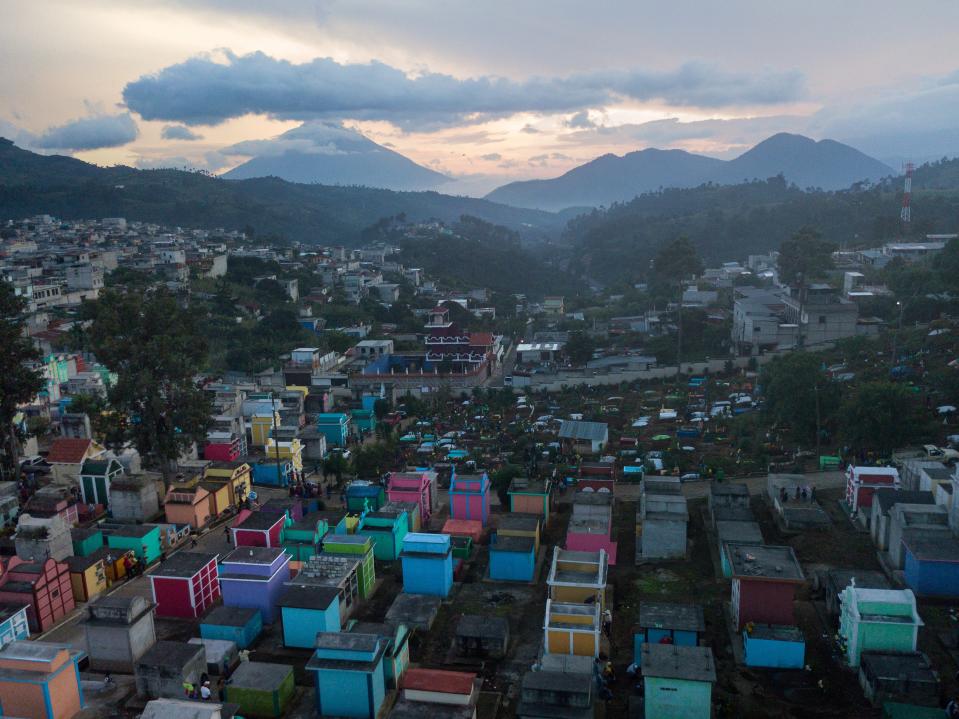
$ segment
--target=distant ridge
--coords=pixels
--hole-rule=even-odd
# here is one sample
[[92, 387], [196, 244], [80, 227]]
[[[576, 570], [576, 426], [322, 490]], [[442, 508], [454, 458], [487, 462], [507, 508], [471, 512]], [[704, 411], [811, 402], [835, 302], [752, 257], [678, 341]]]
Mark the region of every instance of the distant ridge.
[[781, 175], [801, 188], [816, 187], [827, 190], [843, 189], [862, 179], [873, 181], [895, 173], [891, 167], [847, 145], [831, 140], [816, 141], [800, 135], [781, 133], [766, 139], [733, 160], [725, 161], [679, 150], [646, 149], [619, 156], [608, 154], [581, 165], [556, 178], [508, 183], [486, 195], [486, 199], [513, 206], [555, 211], [570, 207], [596, 207], [629, 200], [641, 194], [663, 188], [688, 188], [709, 182], [726, 185]]

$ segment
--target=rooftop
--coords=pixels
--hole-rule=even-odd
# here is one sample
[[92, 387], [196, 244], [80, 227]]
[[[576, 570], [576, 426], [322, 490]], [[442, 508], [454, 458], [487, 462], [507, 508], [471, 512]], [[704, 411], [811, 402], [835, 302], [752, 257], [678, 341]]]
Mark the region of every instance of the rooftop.
[[455, 632], [456, 636], [504, 640], [509, 636], [509, 623], [505, 617], [485, 616], [465, 614], [458, 621]]
[[930, 683], [938, 683], [938, 676], [931, 666], [928, 657], [920, 652], [903, 654], [897, 653], [863, 652], [861, 656], [862, 671], [867, 675], [878, 679], [885, 680]]
[[716, 529], [718, 541], [721, 544], [728, 541], [760, 544], [764, 541], [760, 526], [757, 522], [747, 521], [736, 521], [722, 520], [716, 522]]
[[568, 439], [595, 441], [603, 441], [607, 439], [608, 435], [608, 427], [605, 423], [571, 420], [563, 420], [559, 430], [558, 437]]
[[268, 565], [273, 564], [280, 557], [284, 554], [284, 549], [277, 547], [261, 547], [241, 546], [233, 550], [222, 559], [221, 563]]
[[899, 490], [892, 488], [881, 488], [876, 490], [873, 496], [875, 501], [877, 501], [883, 514], [888, 513], [895, 504], [913, 504], [918, 505], [927, 504], [934, 504], [935, 500], [932, 492], [924, 491], [913, 491]]
[[46, 460], [51, 464], [59, 463], [66, 464], [79, 464], [92, 444], [92, 440], [81, 438], [59, 438], [53, 441]]
[[903, 537], [903, 542], [908, 550], [917, 560], [924, 561], [949, 562], [959, 562], [959, 540], [950, 536], [939, 538], [932, 538], [912, 535], [906, 531]]
[[220, 626], [244, 626], [250, 622], [255, 616], [259, 614], [259, 610], [254, 608], [231, 607], [222, 605], [214, 609], [201, 620], [199, 623]]
[[639, 606], [639, 626], [643, 628], [667, 628], [676, 630], [702, 632], [705, 628], [704, 614], [702, 606], [693, 604], [675, 603], [660, 603], [642, 601]]
[[408, 668], [401, 681], [401, 688], [414, 690], [454, 694], [471, 695], [475, 689], [476, 674], [472, 673], [433, 669], [417, 668]]
[[339, 601], [339, 592], [336, 587], [328, 586], [290, 585], [277, 603], [279, 607], [325, 610], [332, 604]]
[[170, 557], [151, 573], [151, 577], [163, 577], [190, 578], [202, 570], [207, 564], [217, 559], [218, 554], [195, 552], [188, 552], [180, 551]]
[[715, 665], [712, 650], [707, 647], [700, 647], [647, 643], [642, 645], [642, 671], [644, 676], [651, 677], [692, 681], [712, 682], [716, 680]]
[[270, 691], [276, 691], [280, 686], [293, 672], [293, 666], [286, 664], [270, 663], [254, 661], [241, 662], [230, 676], [229, 682], [230, 686], [241, 688], [247, 688]]
[[315, 647], [319, 649], [374, 653], [381, 643], [381, 638], [375, 634], [366, 634], [351, 632], [346, 633], [340, 632], [321, 632], [317, 635]]
[[793, 642], [804, 642], [804, 636], [802, 632], [798, 627], [781, 625], [755, 624], [749, 634], [750, 638], [754, 639]]
[[539, 515], [520, 513], [508, 513], [500, 516], [498, 526], [498, 530], [523, 531], [534, 531], [539, 527], [541, 520]]
[[233, 529], [242, 530], [252, 530], [267, 531], [277, 524], [286, 520], [285, 514], [280, 513], [257, 511], [251, 513], [238, 525]]
[[762, 578], [801, 583], [804, 578], [803, 572], [792, 548], [788, 546], [773, 546], [754, 544], [727, 544], [724, 548], [734, 577], [751, 578]]
[[441, 598], [436, 596], [407, 593], [403, 592], [397, 595], [386, 615], [385, 622], [394, 626], [402, 624], [426, 631], [431, 626], [442, 603]]
[[714, 521], [723, 520], [733, 522], [753, 522], [755, 519], [752, 509], [745, 507], [731, 507], [723, 506], [721, 507], [714, 507], [712, 512]]
[[199, 655], [205, 654], [204, 646], [200, 645], [190, 644], [186, 642], [160, 640], [137, 660], [137, 665], [168, 667], [173, 668], [178, 672]]
[[529, 554], [533, 552], [535, 544], [534, 538], [530, 537], [502, 536], [504, 537], [498, 537], [496, 542], [490, 545], [490, 552], [494, 551], [513, 552]]

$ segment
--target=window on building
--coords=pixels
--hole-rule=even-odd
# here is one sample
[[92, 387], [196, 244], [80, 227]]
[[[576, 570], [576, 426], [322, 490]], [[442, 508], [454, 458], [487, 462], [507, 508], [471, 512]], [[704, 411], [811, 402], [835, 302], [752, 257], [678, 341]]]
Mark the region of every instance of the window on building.
[[819, 324], [826, 324], [826, 316], [824, 315], [820, 315], [819, 318]]

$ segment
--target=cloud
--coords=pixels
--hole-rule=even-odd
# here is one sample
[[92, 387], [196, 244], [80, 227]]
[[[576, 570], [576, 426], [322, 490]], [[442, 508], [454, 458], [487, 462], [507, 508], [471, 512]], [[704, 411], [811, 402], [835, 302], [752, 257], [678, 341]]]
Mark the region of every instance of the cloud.
[[502, 159], [502, 155], [499, 153], [491, 153], [487, 154], [481, 155], [480, 159], [487, 161], [499, 161]]
[[598, 126], [565, 134], [561, 139], [572, 144], [581, 145], [614, 145], [667, 147], [681, 145], [685, 142], [699, 140], [722, 146], [737, 147], [754, 144], [770, 135], [783, 131], [806, 132], [808, 119], [800, 116], [778, 115], [727, 119], [710, 119], [684, 122], [675, 117], [641, 123], [629, 123], [611, 126]]
[[847, 142], [868, 153], [883, 155], [898, 155], [908, 159], [925, 160], [946, 154], [959, 154], [959, 71], [941, 77], [931, 78], [897, 90], [888, 90], [876, 98], [851, 99], [847, 102], [826, 107], [814, 114], [809, 122], [811, 130], [819, 135]]
[[100, 115], [77, 119], [48, 129], [38, 136], [34, 137], [29, 144], [35, 148], [42, 149], [79, 151], [122, 146], [135, 140], [139, 133], [138, 127], [131, 115], [127, 112], [115, 115]]
[[239, 56], [227, 50], [218, 57], [207, 55], [194, 57], [128, 83], [122, 92], [126, 105], [147, 120], [175, 121], [190, 125], [214, 125], [252, 113], [283, 119], [330, 119], [383, 120], [406, 129], [430, 130], [457, 124], [481, 122], [522, 112], [551, 113], [574, 112], [623, 100], [661, 101], [674, 106], [723, 107], [741, 104], [775, 104], [797, 100], [803, 93], [803, 77], [797, 72], [730, 73], [706, 63], [690, 62], [670, 71], [599, 71], [560, 77], [534, 77], [519, 81], [493, 75], [462, 79], [446, 74], [424, 71], [413, 75], [381, 62], [342, 64], [328, 57], [297, 64], [258, 52]]
[[243, 141], [220, 150], [224, 155], [255, 157], [274, 157], [290, 152], [329, 156], [363, 152], [376, 152], [381, 148], [357, 131], [334, 123], [312, 122], [301, 125], [273, 138]]
[[590, 120], [589, 112], [585, 110], [576, 113], [566, 120], [565, 125], [572, 128], [591, 128], [597, 126], [594, 122]]
[[520, 131], [527, 134], [539, 134], [540, 130], [528, 123], [521, 128]]
[[172, 140], [183, 140], [190, 141], [203, 139], [202, 136], [196, 133], [189, 128], [182, 125], [167, 125], [162, 128], [161, 135], [163, 139]]

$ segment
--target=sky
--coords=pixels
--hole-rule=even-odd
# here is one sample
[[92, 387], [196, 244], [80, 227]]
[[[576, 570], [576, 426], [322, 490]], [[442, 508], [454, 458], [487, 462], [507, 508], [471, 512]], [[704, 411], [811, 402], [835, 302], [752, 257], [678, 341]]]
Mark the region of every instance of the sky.
[[[459, 179], [458, 191], [470, 195], [509, 180], [554, 176], [604, 153], [622, 154], [647, 147], [678, 148], [728, 159], [780, 130], [843, 141], [894, 166], [959, 154], [959, 4], [952, 0], [776, 0], [674, 0], [668, 3], [635, 0], [245, 0], [0, 0], [0, 135], [36, 151], [68, 154], [103, 165], [121, 163], [141, 167], [192, 167], [220, 173], [248, 159], [249, 150], [305, 123], [351, 128], [421, 164]], [[315, 152], [328, 152], [327, 133], [317, 133]]]

